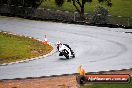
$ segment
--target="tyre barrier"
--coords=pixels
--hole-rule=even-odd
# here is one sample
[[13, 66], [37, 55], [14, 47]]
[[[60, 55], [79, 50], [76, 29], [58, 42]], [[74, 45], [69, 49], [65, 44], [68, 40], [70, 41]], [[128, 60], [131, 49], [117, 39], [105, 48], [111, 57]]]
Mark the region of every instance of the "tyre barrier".
[[76, 75], [76, 80], [78, 84], [85, 84], [87, 80], [86, 80], [85, 76], [79, 76], [81, 75], [77, 76]]

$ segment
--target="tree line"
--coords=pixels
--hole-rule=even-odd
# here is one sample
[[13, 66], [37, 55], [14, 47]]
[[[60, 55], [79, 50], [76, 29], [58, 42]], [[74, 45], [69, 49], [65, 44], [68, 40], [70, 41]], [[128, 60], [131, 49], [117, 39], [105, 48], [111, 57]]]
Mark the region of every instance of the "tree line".
[[11, 5], [20, 6], [27, 7], [31, 7], [36, 8], [41, 4], [43, 0], [0, 0], [0, 5], [6, 4]]
[[[0, 0], [0, 5], [6, 4], [11, 5], [19, 6], [28, 7], [36, 8], [41, 5], [42, 2], [47, 1], [49, 0]], [[85, 7], [86, 3], [92, 3], [93, 0], [55, 0], [55, 4], [60, 7], [65, 3], [63, 2], [67, 2], [65, 1], [70, 2], [71, 2], [76, 9], [76, 11], [80, 14], [80, 18], [83, 19], [85, 19], [84, 15], [85, 11]], [[107, 6], [111, 7], [112, 5], [112, 4], [111, 0], [96, 0], [100, 3], [106, 3]]]

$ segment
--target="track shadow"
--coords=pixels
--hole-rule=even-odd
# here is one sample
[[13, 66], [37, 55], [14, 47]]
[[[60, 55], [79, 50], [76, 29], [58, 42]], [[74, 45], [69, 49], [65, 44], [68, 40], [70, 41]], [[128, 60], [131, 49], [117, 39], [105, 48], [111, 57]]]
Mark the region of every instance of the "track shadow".
[[68, 60], [70, 59], [62, 58], [58, 58], [61, 60]]
[[68, 60], [73, 59], [75, 58], [70, 58], [68, 59], [64, 57], [58, 59], [63, 60]]

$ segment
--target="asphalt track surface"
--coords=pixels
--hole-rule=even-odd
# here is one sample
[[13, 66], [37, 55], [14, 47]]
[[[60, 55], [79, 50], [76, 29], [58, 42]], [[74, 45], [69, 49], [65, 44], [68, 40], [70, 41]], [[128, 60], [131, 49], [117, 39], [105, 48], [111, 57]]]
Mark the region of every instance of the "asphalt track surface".
[[81, 64], [86, 71], [87, 72], [93, 72], [102, 71], [115, 70], [132, 68], [132, 35], [121, 32], [112, 31], [110, 30], [114, 30], [114, 28], [100, 27], [89, 26], [79, 25], [69, 24], [57, 23], [47, 22], [37, 21], [25, 20], [17, 18], [11, 18], [1, 17], [0, 20], [0, 30], [2, 31], [6, 31], [14, 33], [21, 35], [30, 36], [39, 39], [43, 41], [45, 33], [47, 36], [49, 41], [53, 44], [54, 44], [58, 41], [62, 41], [62, 43], [64, 43], [69, 44], [74, 51], [76, 55], [76, 58], [67, 60], [63, 57], [59, 57], [58, 55], [59, 53], [57, 52], [50, 56], [36, 60], [31, 61], [24, 63], [15, 64], [4, 66], [0, 66], [0, 79], [1, 79], [24, 78], [29, 77], [50, 76], [51, 75], [72, 74], [77, 72], [77, 67]]

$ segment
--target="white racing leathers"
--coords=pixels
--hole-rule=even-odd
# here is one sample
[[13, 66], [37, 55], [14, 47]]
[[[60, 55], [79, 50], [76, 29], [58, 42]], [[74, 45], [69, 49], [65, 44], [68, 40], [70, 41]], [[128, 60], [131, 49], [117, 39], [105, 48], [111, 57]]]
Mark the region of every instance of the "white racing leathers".
[[[66, 58], [75, 57], [73, 52], [69, 46], [70, 45], [64, 44], [62, 44], [57, 47], [57, 48], [60, 53], [59, 56], [63, 56], [63, 52], [65, 49], [68, 53], [68, 57]], [[65, 55], [64, 54], [64, 56], [65, 56]]]

